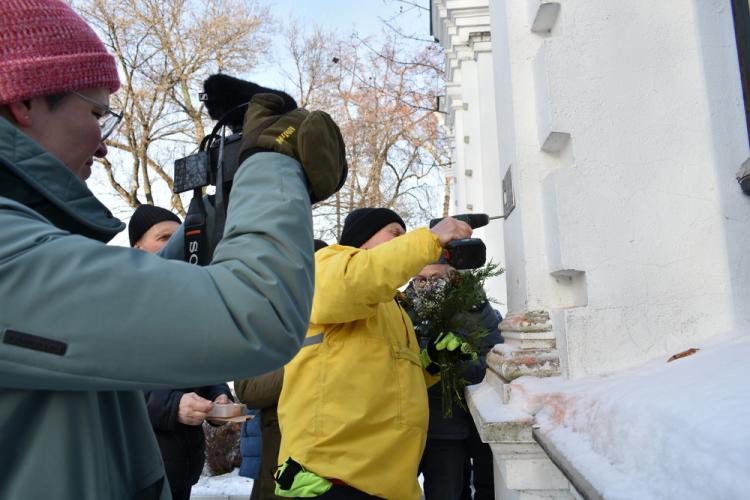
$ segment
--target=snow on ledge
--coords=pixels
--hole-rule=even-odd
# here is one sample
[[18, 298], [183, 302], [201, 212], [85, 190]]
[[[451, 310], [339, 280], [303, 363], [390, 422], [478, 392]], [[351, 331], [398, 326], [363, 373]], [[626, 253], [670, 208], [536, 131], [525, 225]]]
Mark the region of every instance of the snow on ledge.
[[665, 359], [654, 361], [633, 370], [591, 379], [566, 381], [559, 378], [539, 379], [523, 377], [513, 382], [511, 405], [535, 415], [539, 430], [606, 499], [659, 498], [699, 499], [716, 498], [747, 498], [750, 491], [750, 335], [722, 338], [723, 340], [703, 347], [693, 355], [667, 363]]
[[466, 389], [475, 405], [480, 412], [483, 419], [488, 422], [523, 422], [530, 421], [530, 415], [512, 405], [498, 405], [498, 395], [492, 386], [488, 384], [481, 383], [479, 384], [467, 386]]

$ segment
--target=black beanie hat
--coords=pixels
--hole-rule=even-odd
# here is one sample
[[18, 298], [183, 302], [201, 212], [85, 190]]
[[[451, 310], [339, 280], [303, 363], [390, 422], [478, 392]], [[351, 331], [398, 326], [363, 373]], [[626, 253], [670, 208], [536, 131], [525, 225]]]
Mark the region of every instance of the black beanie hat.
[[149, 230], [154, 225], [164, 221], [173, 221], [179, 224], [182, 222], [177, 215], [166, 209], [156, 206], [148, 204], [142, 204], [137, 207], [130, 220], [128, 229], [131, 248], [138, 242], [145, 232]]
[[327, 247], [328, 245], [325, 241], [318, 239], [314, 239], [314, 248], [315, 252], [316, 252], [321, 249]]
[[339, 243], [344, 245], [358, 248], [384, 227], [389, 224], [395, 222], [402, 226], [406, 230], [405, 224], [401, 217], [392, 210], [385, 208], [361, 208], [355, 210], [348, 214], [345, 220]]

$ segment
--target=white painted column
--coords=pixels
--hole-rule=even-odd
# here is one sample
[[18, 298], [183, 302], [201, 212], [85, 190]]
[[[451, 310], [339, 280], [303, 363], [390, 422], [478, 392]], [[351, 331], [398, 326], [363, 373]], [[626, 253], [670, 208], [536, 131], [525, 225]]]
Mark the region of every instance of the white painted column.
[[[492, 59], [491, 55], [492, 43], [490, 33], [488, 0], [466, 0], [461, 2], [437, 1], [433, 3], [433, 26], [436, 36], [447, 50], [447, 113], [446, 123], [451, 126], [455, 147], [453, 153], [454, 197], [451, 203], [451, 213], [487, 213], [491, 215], [502, 215], [501, 175], [498, 157]], [[502, 219], [476, 231], [475, 236], [482, 238], [486, 245], [488, 258], [505, 267], [505, 257]], [[487, 282], [488, 295], [498, 301], [497, 307], [504, 315], [507, 311], [506, 277], [502, 275]]]
[[[472, 207], [474, 213], [486, 213], [492, 216], [503, 215], [502, 192], [502, 173], [498, 162], [497, 121], [494, 94], [494, 73], [492, 59], [490, 32], [476, 34], [470, 37], [473, 58], [465, 64], [467, 71], [464, 77], [465, 87], [473, 86], [473, 92], [467, 94], [465, 101], [469, 108], [472, 127], [467, 135], [470, 139], [467, 148], [474, 151], [473, 159], [466, 161], [467, 169], [472, 168], [472, 177], [467, 179], [474, 202]], [[487, 247], [488, 259], [505, 267], [505, 257], [502, 219], [498, 219], [475, 231], [475, 236], [483, 239]], [[507, 313], [507, 291], [505, 275], [487, 281], [487, 293], [500, 303], [495, 306], [502, 311], [504, 317]]]

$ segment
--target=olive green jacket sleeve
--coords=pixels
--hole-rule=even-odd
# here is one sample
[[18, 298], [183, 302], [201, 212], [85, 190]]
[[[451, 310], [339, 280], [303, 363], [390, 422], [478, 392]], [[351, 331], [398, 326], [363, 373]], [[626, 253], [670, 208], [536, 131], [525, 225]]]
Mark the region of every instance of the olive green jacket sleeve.
[[199, 267], [128, 248], [114, 247], [58, 229], [34, 211], [6, 198], [0, 198], [0, 388], [41, 390], [85, 390], [144, 389], [199, 386], [270, 372], [286, 363], [298, 350], [308, 323], [313, 291], [313, 240], [309, 198], [301, 166], [291, 158], [274, 152], [253, 155], [242, 165], [235, 178], [224, 235], [209, 266]]
[[262, 409], [276, 406], [282, 389], [284, 372], [284, 368], [280, 368], [275, 371], [247, 379], [237, 380], [234, 383], [235, 392], [240, 402], [244, 403], [250, 408]]

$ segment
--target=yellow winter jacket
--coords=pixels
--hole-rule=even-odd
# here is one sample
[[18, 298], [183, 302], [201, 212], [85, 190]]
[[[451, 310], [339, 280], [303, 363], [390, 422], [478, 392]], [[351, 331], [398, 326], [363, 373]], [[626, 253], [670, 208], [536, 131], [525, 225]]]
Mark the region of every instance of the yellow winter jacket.
[[441, 250], [437, 238], [428, 229], [418, 229], [367, 251], [335, 244], [316, 252], [315, 288], [311, 318], [304, 347], [285, 368], [285, 377], [278, 409], [282, 437], [279, 464], [291, 457], [307, 469], [322, 477], [337, 479], [368, 494], [392, 500], [418, 500], [421, 494], [417, 479], [417, 469], [425, 444], [428, 416], [426, 374], [421, 367], [418, 344], [410, 319], [394, 299], [398, 289], [425, 265], [436, 260]]

